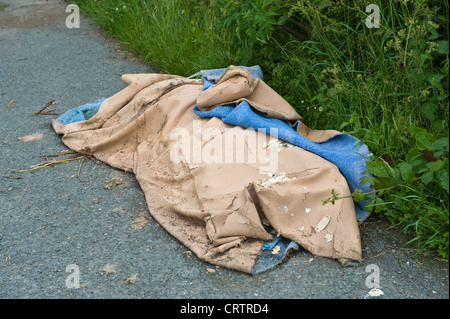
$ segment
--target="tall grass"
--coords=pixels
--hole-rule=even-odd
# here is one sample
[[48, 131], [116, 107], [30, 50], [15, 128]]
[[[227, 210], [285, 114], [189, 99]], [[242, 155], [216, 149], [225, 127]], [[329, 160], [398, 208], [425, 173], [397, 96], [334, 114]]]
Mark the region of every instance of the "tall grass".
[[414, 235], [411, 244], [436, 249], [443, 257], [448, 257], [448, 229], [449, 225], [448, 184], [448, 117], [448, 37], [448, 1], [418, 0], [378, 1], [380, 12], [380, 28], [369, 28], [365, 25], [367, 0], [342, 1], [316, 0], [281, 1], [261, 0], [166, 0], [162, 1], [144, 0], [77, 0], [76, 3], [102, 27], [149, 63], [157, 66], [164, 72], [188, 76], [202, 69], [226, 67], [230, 64], [241, 65], [259, 64], [263, 69], [266, 82], [291, 103], [304, 118], [305, 123], [312, 128], [341, 130], [354, 135], [368, 145], [374, 156], [366, 162], [374, 178], [369, 180], [376, 192], [374, 211], [401, 225], [405, 231]]
[[127, 47], [141, 56], [145, 62], [152, 64], [164, 72], [188, 76], [196, 72], [207, 65], [209, 67], [223, 67], [223, 61], [229, 60], [227, 44], [222, 42], [219, 36], [214, 32], [215, 18], [213, 11], [214, 7], [204, 6], [201, 13], [193, 12], [193, 8], [187, 5], [185, 1], [174, 0], [154, 1], [126, 0], [88, 1], [78, 0], [73, 2], [79, 5], [82, 11], [93, 17], [97, 24], [119, 40]]

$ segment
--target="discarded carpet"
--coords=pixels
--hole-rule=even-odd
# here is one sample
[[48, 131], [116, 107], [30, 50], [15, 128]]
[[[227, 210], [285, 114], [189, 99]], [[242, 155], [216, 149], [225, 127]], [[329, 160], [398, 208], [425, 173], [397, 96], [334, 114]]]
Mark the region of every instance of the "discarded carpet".
[[358, 223], [369, 215], [350, 198], [338, 199], [335, 204], [322, 205], [322, 200], [331, 196], [332, 189], [341, 196], [351, 195], [364, 171], [364, 158], [359, 154], [367, 151], [356, 139], [336, 131], [308, 129], [295, 109], [264, 82], [259, 69], [230, 66], [226, 69], [201, 72], [202, 79], [197, 79], [165, 74], [128, 74], [121, 77], [127, 86], [115, 95], [90, 105], [71, 110], [51, 123], [55, 131], [63, 135], [62, 140], [71, 150], [91, 155], [113, 167], [134, 173], [145, 195], [149, 210], [154, 219], [203, 261], [252, 274], [266, 270], [277, 264], [291, 247], [301, 246], [315, 255], [361, 261], [361, 244]]

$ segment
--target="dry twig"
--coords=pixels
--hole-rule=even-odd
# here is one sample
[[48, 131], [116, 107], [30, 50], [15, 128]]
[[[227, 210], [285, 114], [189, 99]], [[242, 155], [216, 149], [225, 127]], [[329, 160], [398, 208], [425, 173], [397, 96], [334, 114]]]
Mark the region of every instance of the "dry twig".
[[82, 160], [80, 162], [79, 167], [77, 172], [77, 176], [80, 182], [90, 182], [88, 181], [82, 180], [80, 176], [81, 169], [84, 164], [84, 163], [86, 159], [87, 158], [83, 156]]
[[40, 115], [38, 114], [45, 115], [58, 115], [58, 114], [54, 112], [53, 113], [54, 109], [44, 112], [43, 111], [51, 105], [55, 105], [56, 104], [54, 99], [50, 101], [43, 107], [38, 111], [34, 114], [36, 115]]
[[79, 159], [84, 157], [82, 156], [77, 156], [79, 157], [74, 157], [61, 160], [49, 161], [45, 161], [45, 162], [34, 165], [33, 165], [28, 169], [21, 170], [15, 169], [8, 169], [10, 170], [18, 172], [25, 172], [34, 170], [48, 166], [56, 164], [63, 163]]

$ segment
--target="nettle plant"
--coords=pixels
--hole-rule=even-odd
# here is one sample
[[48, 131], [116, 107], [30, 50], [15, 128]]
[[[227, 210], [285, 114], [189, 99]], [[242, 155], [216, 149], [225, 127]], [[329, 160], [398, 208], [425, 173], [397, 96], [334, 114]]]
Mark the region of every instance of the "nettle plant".
[[[348, 118], [335, 127], [357, 137], [369, 146], [374, 155], [367, 159], [369, 177], [362, 177], [361, 182], [371, 184], [373, 191], [367, 193], [357, 190], [352, 194], [355, 201], [369, 200], [368, 208], [403, 226], [405, 231], [416, 235], [411, 241], [417, 243], [419, 248], [435, 248], [441, 256], [448, 257], [448, 197], [449, 193], [448, 126], [448, 17], [448, 1], [444, 4], [431, 1], [401, 1], [395, 5], [381, 5], [381, 28], [368, 30], [363, 26], [364, 12], [357, 6], [339, 6], [320, 17], [321, 21], [335, 21], [325, 25], [334, 32], [328, 32], [325, 27], [318, 40], [313, 43], [318, 53], [324, 56], [322, 61], [316, 62], [315, 69], [320, 69], [320, 65], [328, 65], [314, 77], [320, 85], [316, 95], [311, 101], [323, 105], [328, 110], [339, 110], [337, 117], [350, 111]], [[324, 204], [333, 203], [342, 197], [333, 191], [330, 197], [323, 200]], [[325, 55], [327, 47], [340, 58], [334, 60], [331, 54]], [[344, 39], [349, 39], [349, 45], [339, 46]], [[337, 53], [351, 49], [353, 44], [354, 50], [349, 50], [345, 56]], [[339, 41], [335, 40], [341, 33], [346, 35]], [[342, 14], [347, 11], [347, 20]]]
[[276, 27], [284, 25], [288, 19], [288, 10], [284, 1], [260, 0], [245, 1], [229, 0], [217, 0], [216, 7], [220, 18], [217, 24], [217, 30], [236, 50], [239, 61], [234, 62], [245, 65], [250, 62], [254, 54], [253, 48], [258, 44], [267, 44], [271, 38]]
[[[403, 86], [408, 89], [408, 95], [397, 95], [398, 108], [405, 108], [397, 113], [403, 118], [402, 128], [393, 128], [399, 135], [404, 156], [380, 156], [371, 158], [367, 163], [370, 173], [374, 176], [370, 181], [377, 194], [374, 206], [375, 211], [405, 226], [405, 230], [413, 230], [417, 236], [411, 241], [423, 242], [424, 246], [436, 248], [440, 255], [448, 258], [448, 238], [449, 216], [448, 212], [449, 174], [448, 103], [448, 34], [440, 34], [439, 31], [448, 33], [448, 28], [441, 28], [437, 21], [445, 23], [446, 18], [439, 18], [439, 10], [424, 6], [422, 2], [413, 3], [410, 11], [404, 10], [399, 21], [399, 27], [392, 32], [390, 38], [385, 45], [385, 60], [392, 64], [392, 71], [404, 81]], [[413, 114], [408, 117], [406, 112]]]

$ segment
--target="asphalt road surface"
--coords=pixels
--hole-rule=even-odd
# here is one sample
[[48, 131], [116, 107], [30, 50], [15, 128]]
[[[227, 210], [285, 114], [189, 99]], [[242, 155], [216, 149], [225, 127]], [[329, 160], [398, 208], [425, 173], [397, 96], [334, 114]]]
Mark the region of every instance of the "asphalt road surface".
[[[150, 68], [109, 38], [88, 19], [81, 15], [80, 28], [67, 28], [65, 22], [67, 15], [65, 1], [0, 0], [0, 262], [0, 298], [128, 298], [195, 299], [199, 298], [278, 299], [353, 299], [376, 298], [449, 299], [448, 261], [433, 254], [415, 256], [415, 251], [401, 246], [409, 239], [382, 219], [372, 216], [361, 230], [364, 261], [357, 267], [344, 268], [336, 261], [311, 255], [304, 250], [291, 254], [283, 264], [267, 272], [254, 276], [206, 264], [200, 260], [152, 219], [141, 190], [133, 175], [113, 169], [94, 159], [79, 158], [53, 165], [23, 172], [13, 171], [9, 169], [25, 169], [48, 160], [70, 159], [71, 154], [51, 157], [43, 155], [57, 155], [66, 148], [50, 126], [50, 120], [69, 109], [114, 94], [126, 86], [119, 79], [123, 73], [153, 72]], [[377, 274], [383, 295], [378, 297], [368, 295]], [[39, 114], [35, 114], [53, 100], [55, 101]]]

